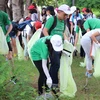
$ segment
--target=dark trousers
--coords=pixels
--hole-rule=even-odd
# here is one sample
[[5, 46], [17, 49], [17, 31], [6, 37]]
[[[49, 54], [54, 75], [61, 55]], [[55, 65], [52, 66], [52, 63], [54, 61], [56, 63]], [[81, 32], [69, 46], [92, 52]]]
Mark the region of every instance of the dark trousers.
[[50, 75], [52, 79], [53, 83], [53, 84], [57, 84], [58, 86], [58, 73], [60, 66], [60, 64], [61, 52], [59, 52], [53, 51], [52, 57], [51, 55], [50, 58], [51, 63], [50, 70]]
[[81, 57], [85, 57], [85, 53], [82, 46], [80, 48], [80, 55]]
[[45, 85], [46, 87], [45, 82], [46, 84], [46, 76], [43, 70], [42, 65], [42, 60], [38, 60], [40, 61], [33, 61], [39, 72], [38, 85], [38, 93], [41, 95], [43, 92], [43, 86]]

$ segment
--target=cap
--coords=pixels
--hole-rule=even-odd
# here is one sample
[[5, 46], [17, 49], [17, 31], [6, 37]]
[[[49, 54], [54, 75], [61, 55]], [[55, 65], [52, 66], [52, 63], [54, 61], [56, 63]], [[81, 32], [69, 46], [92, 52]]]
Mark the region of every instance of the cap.
[[40, 21], [36, 21], [34, 24], [34, 26], [36, 30], [42, 27], [42, 23]]
[[31, 5], [28, 7], [28, 10], [36, 9], [35, 6]]
[[83, 12], [87, 10], [87, 8], [83, 8], [82, 11]]
[[53, 35], [50, 40], [50, 41], [52, 45], [54, 50], [57, 51], [62, 51], [63, 49], [62, 39], [61, 36], [57, 35]]
[[77, 10], [76, 6], [72, 6], [70, 9], [72, 10], [70, 11], [74, 11], [73, 12]]
[[71, 9], [68, 5], [64, 4], [62, 5], [57, 9], [60, 10], [67, 14], [72, 14], [74, 12], [73, 9]]

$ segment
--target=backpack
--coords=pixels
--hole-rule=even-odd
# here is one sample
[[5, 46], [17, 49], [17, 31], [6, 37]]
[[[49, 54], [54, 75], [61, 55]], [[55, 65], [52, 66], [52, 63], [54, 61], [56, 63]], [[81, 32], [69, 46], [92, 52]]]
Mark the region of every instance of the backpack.
[[[50, 36], [52, 30], [56, 27], [57, 23], [57, 18], [58, 17], [54, 16], [53, 15], [54, 19], [52, 26], [50, 28], [48, 33], [49, 33]], [[40, 38], [43, 37], [44, 37], [43, 31], [42, 30]], [[64, 22], [64, 31], [65, 29], [65, 20]], [[45, 24], [44, 25], [45, 27]], [[44, 27], [43, 26], [43, 28], [44, 28]]]
[[32, 20], [26, 20], [21, 23], [19, 24], [18, 25], [17, 29], [20, 31], [23, 31], [27, 24], [28, 25], [29, 25], [32, 30], [33, 28], [33, 27], [30, 22], [32, 22]]

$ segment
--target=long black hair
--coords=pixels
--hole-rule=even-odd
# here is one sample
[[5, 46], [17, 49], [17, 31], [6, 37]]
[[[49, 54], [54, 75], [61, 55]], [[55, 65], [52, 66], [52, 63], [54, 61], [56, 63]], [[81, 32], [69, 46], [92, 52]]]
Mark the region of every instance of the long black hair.
[[45, 44], [47, 45], [49, 53], [51, 54], [49, 55], [52, 55], [53, 49], [52, 45], [50, 41], [50, 39], [46, 39]]

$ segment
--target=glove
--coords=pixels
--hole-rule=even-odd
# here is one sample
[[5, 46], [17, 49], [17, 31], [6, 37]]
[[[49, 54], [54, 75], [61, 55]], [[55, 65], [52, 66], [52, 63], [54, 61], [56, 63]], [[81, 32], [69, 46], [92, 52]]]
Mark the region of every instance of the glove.
[[75, 37], [71, 34], [70, 33], [70, 38], [73, 37]]
[[76, 51], [77, 50], [75, 46], [74, 47], [74, 51]]
[[49, 88], [51, 88], [52, 84], [52, 80], [50, 76], [48, 79], [47, 77], [46, 83]]

